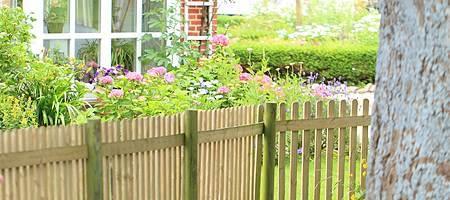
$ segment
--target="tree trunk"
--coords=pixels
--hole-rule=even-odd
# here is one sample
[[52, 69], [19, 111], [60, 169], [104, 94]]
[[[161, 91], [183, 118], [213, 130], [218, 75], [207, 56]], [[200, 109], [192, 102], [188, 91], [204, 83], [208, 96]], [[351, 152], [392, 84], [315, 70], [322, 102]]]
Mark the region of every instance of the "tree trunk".
[[382, 14], [380, 36], [380, 45], [378, 57], [374, 113], [372, 125], [373, 133], [371, 141], [367, 193], [367, 199], [448, 199], [450, 195], [450, 43], [449, 0], [381, 0], [380, 7]]
[[296, 26], [298, 27], [302, 25], [303, 23], [303, 15], [302, 4], [302, 0], [296, 0]]

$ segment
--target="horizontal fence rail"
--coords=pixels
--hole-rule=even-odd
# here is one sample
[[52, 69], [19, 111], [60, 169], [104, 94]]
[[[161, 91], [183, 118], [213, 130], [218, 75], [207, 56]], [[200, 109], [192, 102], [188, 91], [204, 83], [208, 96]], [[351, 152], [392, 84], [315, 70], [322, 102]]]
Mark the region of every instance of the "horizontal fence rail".
[[[195, 119], [189, 118], [186, 113], [109, 122], [92, 121], [87, 125], [33, 128], [0, 132], [0, 175], [5, 177], [5, 182], [0, 184], [0, 199], [152, 199], [318, 199], [352, 198], [364, 191], [368, 149], [368, 128], [370, 124], [369, 105], [368, 99], [359, 104], [356, 100], [350, 103], [331, 101], [327, 103], [318, 102], [314, 105], [308, 102], [303, 104], [295, 103], [291, 105], [279, 104], [267, 104], [265, 108], [261, 106], [247, 106], [206, 111], [188, 111], [197, 113]], [[196, 126], [187, 125], [194, 122]]]

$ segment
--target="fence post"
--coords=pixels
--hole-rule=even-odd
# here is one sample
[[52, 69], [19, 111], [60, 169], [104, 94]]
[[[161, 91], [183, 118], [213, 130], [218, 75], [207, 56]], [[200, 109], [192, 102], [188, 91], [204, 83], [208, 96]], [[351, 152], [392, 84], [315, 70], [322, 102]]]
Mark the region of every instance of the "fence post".
[[261, 200], [274, 200], [274, 182], [275, 162], [275, 158], [276, 150], [275, 152], [276, 129], [276, 113], [277, 103], [266, 103], [264, 111], [264, 122], [263, 145], [263, 162], [261, 178], [262, 181], [261, 186]]
[[184, 200], [197, 200], [198, 190], [197, 162], [198, 134], [198, 112], [195, 110], [188, 110], [185, 114], [185, 135], [184, 158]]
[[102, 163], [101, 142], [101, 125], [100, 120], [89, 120], [85, 128], [85, 136], [88, 156], [86, 165], [87, 169], [87, 177], [86, 181], [87, 185], [87, 200], [99, 200], [103, 199], [103, 191], [102, 187], [103, 183]]

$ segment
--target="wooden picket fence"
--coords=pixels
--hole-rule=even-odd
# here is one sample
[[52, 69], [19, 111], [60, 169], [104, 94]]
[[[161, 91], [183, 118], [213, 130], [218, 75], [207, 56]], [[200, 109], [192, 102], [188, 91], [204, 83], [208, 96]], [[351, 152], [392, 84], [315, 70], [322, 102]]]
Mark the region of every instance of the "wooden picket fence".
[[[345, 102], [339, 102], [339, 112], [333, 101], [327, 104], [328, 111], [326, 115], [321, 101], [314, 107], [308, 102], [303, 104], [302, 110], [297, 102], [289, 108], [285, 105], [267, 104], [263, 106], [247, 106], [206, 111], [190, 111], [170, 116], [161, 116], [109, 122], [92, 121], [84, 125], [33, 128], [0, 132], [0, 174], [5, 177], [4, 183], [0, 184], [0, 200], [40, 199], [44, 200], [63, 199], [115, 200], [122, 199], [232, 199], [284, 199], [289, 195], [290, 199], [296, 199], [297, 194], [301, 194], [301, 199], [320, 199], [320, 192], [326, 192], [325, 199], [337, 198], [342, 199], [345, 192], [349, 198], [355, 190], [356, 176], [344, 177], [346, 130], [350, 129], [349, 152], [349, 166], [350, 174], [356, 174], [356, 156], [359, 152], [362, 161], [367, 159], [368, 129], [370, 122], [368, 101], [364, 99], [362, 115], [357, 115], [358, 101], [352, 101], [349, 117]], [[332, 180], [333, 166], [334, 136], [335, 128], [338, 132], [338, 164], [337, 168], [338, 180]], [[321, 146], [320, 142], [322, 133], [326, 133], [326, 167], [320, 165]], [[308, 194], [308, 184], [320, 185], [322, 181], [326, 181], [326, 191], [320, 191], [320, 187], [315, 187], [313, 194]], [[356, 137], [358, 131], [357, 127], [362, 127], [361, 149], [358, 150]], [[314, 159], [314, 179], [308, 175], [310, 158]], [[360, 184], [364, 186], [365, 176], [365, 167], [360, 167]], [[310, 156], [311, 137], [316, 137], [314, 155]], [[286, 155], [290, 155], [289, 172], [285, 166]], [[297, 171], [301, 166], [301, 181], [297, 182]], [[299, 141], [303, 150], [302, 155], [297, 155]], [[325, 173], [328, 178], [321, 180], [321, 173]], [[286, 136], [292, 140], [297, 142], [286, 142]], [[349, 180], [348, 188], [344, 182], [344, 178]], [[297, 167], [297, 160], [301, 158], [301, 165]], [[335, 183], [337, 183], [337, 191], [333, 190]], [[285, 148], [290, 149], [286, 154]], [[274, 180], [277, 172], [278, 179]], [[288, 181], [286, 174], [290, 174]]]

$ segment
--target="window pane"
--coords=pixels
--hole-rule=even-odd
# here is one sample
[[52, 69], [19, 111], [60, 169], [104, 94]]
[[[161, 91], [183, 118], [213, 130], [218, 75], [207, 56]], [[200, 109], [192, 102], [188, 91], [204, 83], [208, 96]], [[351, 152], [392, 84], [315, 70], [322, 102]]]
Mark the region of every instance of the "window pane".
[[47, 52], [51, 52], [53, 54], [60, 54], [61, 56], [68, 57], [69, 55], [69, 40], [44, 40], [44, 48], [45, 48]]
[[131, 71], [135, 71], [136, 49], [136, 39], [114, 39], [112, 40], [111, 59], [112, 65], [121, 65], [125, 68]]
[[151, 68], [157, 66], [158, 66], [158, 61], [159, 60], [155, 59], [155, 55], [162, 56], [165, 54], [162, 50], [163, 49], [165, 44], [164, 41], [158, 38], [152, 38], [142, 42], [142, 55], [141, 59], [142, 67], [142, 71], [145, 72]]
[[87, 63], [92, 62], [99, 63], [99, 56], [100, 40], [96, 39], [77, 39], [75, 42], [76, 55], [78, 59], [84, 60]]
[[161, 32], [164, 25], [161, 23], [165, 20], [164, 18], [165, 0], [144, 0], [143, 3], [143, 8], [142, 27], [142, 31], [145, 32]]
[[112, 3], [112, 32], [135, 32], [136, 28], [136, 0], [113, 0]]
[[44, 22], [44, 32], [49, 33], [65, 33], [69, 32], [69, 5], [68, 7], [69, 1], [67, 0], [45, 0], [44, 3], [44, 15], [45, 13]]
[[99, 32], [99, 28], [100, 10], [100, 0], [77, 0], [76, 3], [76, 32], [81, 33], [86, 33]]

